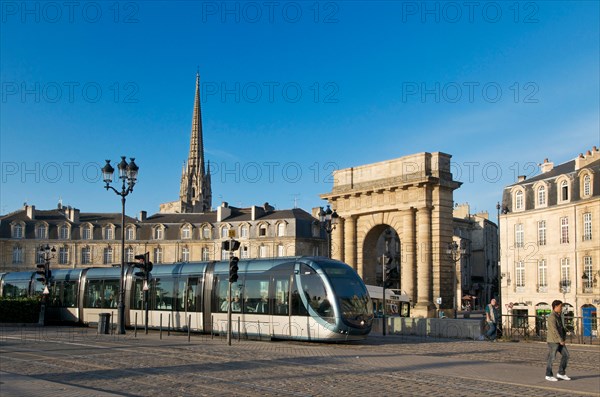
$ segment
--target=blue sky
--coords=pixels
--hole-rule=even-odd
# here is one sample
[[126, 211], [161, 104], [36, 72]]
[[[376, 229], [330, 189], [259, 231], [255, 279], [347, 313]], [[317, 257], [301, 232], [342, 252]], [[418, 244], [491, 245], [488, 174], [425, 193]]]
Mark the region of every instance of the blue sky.
[[122, 154], [135, 158], [140, 168], [139, 181], [127, 202], [127, 214], [158, 211], [159, 204], [178, 198], [181, 167], [188, 154], [196, 70], [201, 70], [205, 155], [212, 165], [213, 206], [224, 200], [237, 207], [270, 203], [280, 210], [296, 205], [307, 210], [325, 204], [318, 196], [331, 190], [331, 170], [397, 158], [419, 152], [444, 152], [452, 155], [454, 178], [464, 183], [455, 194], [455, 203], [470, 203], [472, 212], [488, 210], [493, 221], [503, 187], [515, 182], [517, 175], [535, 175], [544, 157], [561, 164], [600, 143], [599, 2], [591, 1], [475, 2], [350, 1], [240, 2], [144, 1], [36, 2], [1, 2], [0, 66], [1, 88], [0, 109], [1, 215], [19, 209], [25, 201], [42, 209], [54, 208], [59, 200], [87, 212], [120, 212], [120, 200], [104, 190], [98, 170], [107, 158], [117, 162]]

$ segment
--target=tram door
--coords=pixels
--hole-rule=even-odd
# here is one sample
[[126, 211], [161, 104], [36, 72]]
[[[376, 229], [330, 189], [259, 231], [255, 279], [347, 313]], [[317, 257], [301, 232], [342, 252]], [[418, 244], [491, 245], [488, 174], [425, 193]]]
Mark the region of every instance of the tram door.
[[177, 281], [176, 304], [176, 309], [174, 312], [174, 326], [179, 329], [186, 329], [189, 327], [193, 330], [202, 330], [201, 305], [199, 291], [199, 277], [182, 277]]

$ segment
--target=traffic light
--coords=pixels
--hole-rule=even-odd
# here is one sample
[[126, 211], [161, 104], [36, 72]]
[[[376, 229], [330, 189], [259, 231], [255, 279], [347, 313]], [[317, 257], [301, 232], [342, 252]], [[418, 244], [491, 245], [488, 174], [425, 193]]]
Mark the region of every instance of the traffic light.
[[238, 282], [237, 281], [239, 277], [238, 275], [239, 265], [238, 267], [239, 258], [235, 257], [230, 258], [230, 262], [229, 281], [232, 283]]
[[47, 281], [48, 281], [46, 264], [44, 263], [40, 263], [42, 264], [38, 264], [35, 266], [39, 269], [35, 272], [39, 277], [36, 278], [37, 280], [38, 281], [45, 285], [46, 285]]
[[134, 266], [139, 268], [141, 270], [133, 275], [145, 279], [146, 281], [150, 279], [150, 273], [153, 268], [153, 263], [149, 259], [149, 251], [148, 253], [137, 255], [134, 257], [138, 262], [134, 263]]
[[238, 250], [240, 246], [240, 242], [236, 240], [227, 240], [222, 242], [222, 250], [227, 251], [234, 251]]

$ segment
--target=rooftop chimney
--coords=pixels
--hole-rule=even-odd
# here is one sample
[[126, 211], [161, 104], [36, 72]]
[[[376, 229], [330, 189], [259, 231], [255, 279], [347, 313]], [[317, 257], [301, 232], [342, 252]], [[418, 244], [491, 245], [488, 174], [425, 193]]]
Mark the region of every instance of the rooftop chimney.
[[550, 162], [547, 157], [546, 159], [545, 157], [544, 161], [540, 166], [541, 173], [545, 173], [552, 170], [553, 168], [553, 162]]
[[518, 182], [522, 182], [526, 180], [526, 176], [524, 175], [519, 175], [518, 178]]
[[146, 221], [147, 215], [147, 211], [140, 211], [139, 216], [139, 220], [142, 221]]
[[35, 220], [35, 206], [32, 205], [30, 206], [26, 204], [24, 209], [25, 209], [27, 217], [32, 220]]

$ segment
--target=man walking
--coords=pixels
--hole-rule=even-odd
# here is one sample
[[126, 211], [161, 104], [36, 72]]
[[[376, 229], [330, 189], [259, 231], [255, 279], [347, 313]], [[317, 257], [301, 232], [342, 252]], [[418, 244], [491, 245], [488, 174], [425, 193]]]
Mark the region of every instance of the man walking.
[[[548, 353], [546, 373], [545, 379], [549, 381], [557, 381], [558, 379], [567, 380], [571, 380], [565, 373], [569, 358], [568, 350], [565, 344], [566, 332], [562, 316], [562, 308], [563, 302], [559, 300], [554, 300], [552, 303], [552, 311], [548, 318], [547, 331], [547, 341], [549, 349]], [[556, 377], [553, 376], [552, 365], [557, 352], [561, 353], [561, 359]]]
[[496, 341], [497, 331], [497, 322], [499, 319], [499, 308], [496, 299], [492, 298], [489, 304], [485, 307], [486, 319], [488, 329], [485, 334], [489, 341]]

